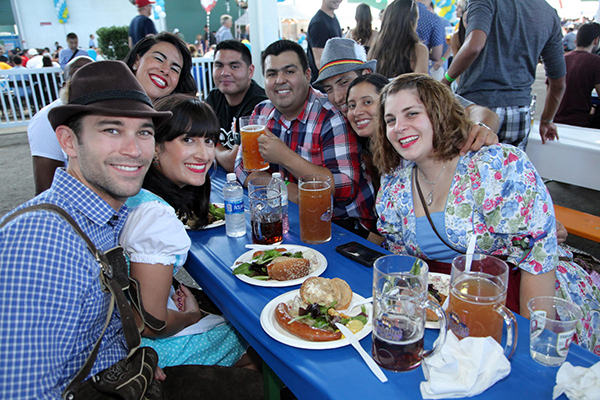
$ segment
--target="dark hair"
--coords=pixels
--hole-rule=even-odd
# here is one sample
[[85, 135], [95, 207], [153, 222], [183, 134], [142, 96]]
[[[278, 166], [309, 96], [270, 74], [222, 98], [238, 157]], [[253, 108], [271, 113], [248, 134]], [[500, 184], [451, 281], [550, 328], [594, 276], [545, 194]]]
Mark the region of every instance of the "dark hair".
[[366, 3], [362, 3], [357, 6], [355, 15], [355, 19], [357, 24], [356, 28], [352, 30], [352, 38], [358, 43], [364, 46], [368, 44], [371, 38], [372, 34], [372, 16], [370, 7]]
[[576, 39], [576, 43], [577, 47], [587, 47], [591, 45], [594, 40], [600, 36], [600, 24], [593, 22], [587, 23], [580, 26], [577, 33]]
[[272, 43], [262, 52], [261, 57], [261, 63], [264, 75], [265, 69], [265, 61], [266, 57], [270, 55], [277, 56], [284, 52], [291, 51], [295, 52], [298, 56], [304, 73], [308, 70], [308, 61], [306, 53], [302, 47], [298, 43], [288, 40], [279, 40]]
[[72, 33], [67, 34], [66, 38], [69, 39], [78, 39], [78, 37], [75, 33], [71, 32]]
[[162, 42], [166, 42], [174, 45], [181, 55], [183, 63], [178, 83], [172, 93], [182, 93], [191, 95], [195, 95], [197, 91], [196, 83], [191, 73], [191, 68], [192, 64], [191, 55], [185, 42], [177, 35], [169, 32], [164, 31], [156, 35], [147, 36], [140, 40], [129, 52], [123, 61], [129, 66], [131, 71], [135, 74], [133, 67], [137, 60], [150, 50], [155, 45]]
[[[183, 94], [172, 94], [156, 101], [155, 106], [156, 111], [169, 111], [173, 112], [173, 117], [158, 127], [155, 133], [155, 142], [159, 149], [167, 142], [174, 140], [184, 134], [190, 137], [197, 137], [211, 139], [217, 144], [220, 130], [220, 125], [218, 119], [210, 106], [200, 100], [196, 97]], [[194, 228], [198, 228], [207, 225], [211, 186], [210, 178], [207, 173], [205, 183], [201, 186], [187, 186], [180, 188], [159, 171], [155, 166], [151, 165], [143, 183], [144, 188], [158, 195], [173, 207], [180, 218], [197, 218]]]
[[392, 78], [404, 73], [412, 72], [411, 64], [411, 60], [415, 58], [415, 46], [420, 42], [415, 29], [418, 13], [418, 7], [413, 0], [395, 0], [386, 8], [383, 18], [381, 30], [374, 43], [371, 47], [368, 55], [368, 59], [376, 59], [378, 64], [375, 71], [389, 78]]
[[22, 58], [20, 56], [16, 55], [13, 58], [13, 63], [16, 65], [22, 65]]
[[364, 74], [360, 75], [355, 79], [351, 82], [347, 89], [346, 102], [348, 102], [348, 98], [350, 90], [355, 86], [363, 82], [371, 83], [376, 89], [376, 93], [380, 93], [383, 88], [389, 83], [389, 79], [380, 74], [376, 73], [370, 73], [368, 74]]
[[229, 40], [222, 41], [217, 44], [214, 54], [216, 55], [221, 50], [230, 50], [239, 52], [244, 63], [248, 66], [252, 65], [252, 58], [251, 53], [247, 46], [239, 41], [231, 39]]
[[42, 59], [43, 63], [43, 67], [53, 67], [53, 65], [52, 61], [50, 57], [43, 56]]
[[444, 84], [427, 75], [415, 73], [410, 73], [399, 76], [390, 82], [381, 92], [378, 122], [378, 128], [374, 137], [372, 149], [374, 163], [382, 173], [390, 173], [401, 164], [402, 159], [387, 138], [387, 128], [385, 122], [385, 104], [389, 96], [404, 90], [414, 90], [425, 108], [433, 130], [433, 148], [436, 158], [443, 160], [448, 160], [459, 154], [460, 148], [465, 141], [472, 126], [472, 123], [465, 111], [453, 94]]

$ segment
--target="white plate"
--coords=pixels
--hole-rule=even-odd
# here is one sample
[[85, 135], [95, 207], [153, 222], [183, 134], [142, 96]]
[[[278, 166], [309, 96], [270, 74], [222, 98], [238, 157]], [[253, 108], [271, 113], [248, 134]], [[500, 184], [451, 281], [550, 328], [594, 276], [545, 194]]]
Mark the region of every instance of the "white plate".
[[[200, 228], [200, 230], [202, 230], [214, 228], [219, 227], [225, 225], [225, 221], [224, 219], [222, 220], [218, 220], [204, 227]], [[213, 203], [216, 207], [220, 208], [224, 208], [224, 204], [222, 203]], [[185, 228], [185, 229], [189, 230], [191, 229], [186, 223]]]
[[[450, 281], [450, 275], [438, 273], [430, 272], [428, 275], [428, 284], [433, 284], [436, 289], [441, 293], [447, 296], [449, 295]], [[430, 329], [439, 329], [439, 321], [426, 321], [425, 328]]]
[[[333, 349], [349, 345], [349, 341], [345, 338], [339, 340], [324, 342], [313, 342], [302, 339], [286, 331], [280, 327], [275, 318], [275, 309], [279, 303], [286, 302], [294, 299], [299, 292], [299, 288], [281, 295], [272, 300], [264, 307], [260, 317], [261, 326], [269, 336], [280, 342], [296, 348], [321, 350], [326, 349]], [[366, 304], [365, 306], [368, 316], [368, 322], [363, 329], [355, 334], [359, 341], [371, 333], [372, 329], [372, 304]], [[353, 300], [365, 300], [361, 295], [353, 293]], [[357, 307], [351, 316], [359, 315], [361, 309]]]
[[[242, 274], [234, 275], [239, 279], [249, 284], [258, 286], [269, 287], [285, 287], [297, 285], [301, 285], [304, 281], [310, 277], [320, 276], [324, 272], [327, 267], [327, 260], [320, 252], [308, 247], [296, 245], [287, 245], [282, 244], [272, 247], [274, 248], [285, 248], [290, 252], [305, 251], [310, 250], [315, 254], [318, 262], [318, 266], [316, 270], [304, 277], [292, 280], [285, 281], [269, 280], [259, 280]], [[238, 267], [242, 263], [252, 261], [252, 256], [257, 250], [251, 250], [238, 257], [231, 268], [232, 270]]]

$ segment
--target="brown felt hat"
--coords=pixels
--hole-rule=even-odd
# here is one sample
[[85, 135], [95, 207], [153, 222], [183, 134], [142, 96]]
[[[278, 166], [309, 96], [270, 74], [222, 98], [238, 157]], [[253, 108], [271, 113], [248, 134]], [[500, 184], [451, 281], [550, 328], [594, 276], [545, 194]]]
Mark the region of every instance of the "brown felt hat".
[[65, 123], [71, 118], [80, 113], [123, 117], [144, 118], [152, 118], [155, 126], [159, 126], [173, 115], [170, 111], [158, 111], [154, 110], [152, 103], [141, 85], [125, 63], [121, 61], [100, 61], [84, 65], [71, 77], [67, 103], [56, 107], [50, 110], [48, 117], [53, 129]]

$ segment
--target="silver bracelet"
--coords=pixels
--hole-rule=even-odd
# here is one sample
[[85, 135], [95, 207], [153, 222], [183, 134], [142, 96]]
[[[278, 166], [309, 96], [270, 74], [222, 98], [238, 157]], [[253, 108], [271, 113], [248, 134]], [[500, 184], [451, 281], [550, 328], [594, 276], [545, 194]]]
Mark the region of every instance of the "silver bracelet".
[[482, 122], [477, 122], [476, 124], [482, 127], [486, 128], [491, 131], [493, 132], [493, 131], [489, 126]]
[[549, 124], [553, 123], [553, 120], [551, 119], [541, 119], [541, 122], [544, 123]]

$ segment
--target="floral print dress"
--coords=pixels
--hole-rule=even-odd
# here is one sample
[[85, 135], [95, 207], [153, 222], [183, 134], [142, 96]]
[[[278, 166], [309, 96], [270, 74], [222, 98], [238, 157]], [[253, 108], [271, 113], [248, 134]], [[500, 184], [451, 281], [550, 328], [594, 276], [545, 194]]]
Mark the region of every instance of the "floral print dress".
[[[600, 355], [600, 292], [586, 272], [574, 262], [558, 262], [558, 257], [567, 255], [557, 244], [554, 211], [551, 197], [537, 172], [523, 151], [510, 145], [498, 144], [467, 154], [459, 159], [445, 208], [445, 226], [449, 244], [458, 250], [466, 251], [469, 239], [473, 235], [477, 235], [476, 252], [487, 254], [508, 256], [508, 261], [533, 274], [549, 272], [557, 266], [556, 295], [574, 302], [582, 308], [584, 317], [577, 327], [577, 339], [581, 346]], [[379, 216], [378, 229], [385, 239], [384, 246], [394, 253], [426, 257], [417, 240], [411, 178], [414, 163], [409, 163], [382, 177], [381, 188], [377, 196], [376, 209]]]

